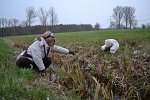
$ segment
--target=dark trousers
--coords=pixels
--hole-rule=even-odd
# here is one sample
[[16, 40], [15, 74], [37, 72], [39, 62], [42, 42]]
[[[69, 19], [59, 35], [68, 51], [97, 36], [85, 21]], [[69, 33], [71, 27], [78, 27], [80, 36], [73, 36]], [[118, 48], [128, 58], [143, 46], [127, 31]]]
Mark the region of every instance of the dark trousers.
[[[36, 64], [28, 59], [29, 58], [23, 56], [19, 58], [16, 62], [17, 67], [22, 68], [30, 68], [31, 70], [32, 67], [30, 66], [33, 66], [33, 70], [34, 69], [39, 70]], [[51, 59], [47, 57], [43, 59], [43, 62], [45, 66], [45, 70], [46, 69], [50, 66], [51, 62]]]

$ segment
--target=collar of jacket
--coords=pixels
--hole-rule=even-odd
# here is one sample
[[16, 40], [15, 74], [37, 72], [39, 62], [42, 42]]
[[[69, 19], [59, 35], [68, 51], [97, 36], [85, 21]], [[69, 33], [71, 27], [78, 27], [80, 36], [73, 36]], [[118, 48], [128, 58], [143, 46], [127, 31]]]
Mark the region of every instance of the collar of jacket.
[[42, 37], [41, 36], [40, 46], [46, 45], [45, 46], [47, 49], [49, 47], [44, 38]]

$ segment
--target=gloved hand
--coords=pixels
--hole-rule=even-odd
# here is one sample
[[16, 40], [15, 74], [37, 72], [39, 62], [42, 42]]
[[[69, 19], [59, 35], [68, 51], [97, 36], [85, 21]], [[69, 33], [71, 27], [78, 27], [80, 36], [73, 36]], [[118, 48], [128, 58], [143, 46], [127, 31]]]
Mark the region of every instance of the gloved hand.
[[45, 76], [46, 75], [45, 70], [41, 70], [40, 72], [39, 70], [38, 76], [41, 77]]
[[69, 51], [69, 54], [75, 55], [75, 51]]

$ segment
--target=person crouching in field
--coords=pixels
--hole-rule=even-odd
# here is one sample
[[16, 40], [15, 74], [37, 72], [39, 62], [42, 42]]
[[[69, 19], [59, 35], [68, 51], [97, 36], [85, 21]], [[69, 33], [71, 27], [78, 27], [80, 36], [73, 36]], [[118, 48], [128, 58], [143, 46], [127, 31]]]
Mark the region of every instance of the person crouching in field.
[[55, 39], [54, 34], [49, 31], [46, 32], [40, 36], [38, 36], [35, 40], [27, 49], [28, 50], [23, 51], [18, 57], [16, 63], [16, 65], [20, 68], [26, 68], [35, 69], [40, 72], [45, 72], [43, 71], [49, 67], [51, 63], [51, 59], [49, 58], [48, 57], [48, 53], [51, 52], [57, 52], [65, 54], [70, 54], [75, 55], [75, 52], [71, 51], [68, 50], [68, 49], [55, 45]]
[[110, 51], [110, 53], [115, 53], [119, 48], [119, 43], [114, 39], [107, 39], [106, 41], [105, 39], [105, 43], [102, 47], [101, 45], [101, 50], [106, 51]]

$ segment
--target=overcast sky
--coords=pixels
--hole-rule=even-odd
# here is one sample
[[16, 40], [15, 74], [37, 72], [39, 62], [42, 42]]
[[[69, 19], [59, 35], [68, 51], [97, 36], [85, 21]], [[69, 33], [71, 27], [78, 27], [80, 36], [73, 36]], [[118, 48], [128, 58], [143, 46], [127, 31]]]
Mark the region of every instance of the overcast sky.
[[[100, 23], [102, 28], [106, 28], [109, 27], [110, 20], [110, 16], [112, 16], [113, 12], [113, 8], [115, 8], [117, 6], [131, 6], [135, 8], [136, 9], [135, 14], [136, 18], [138, 21], [138, 26], [140, 26], [142, 24], [150, 23], [150, 0], [0, 0], [0, 18], [5, 18], [9, 19], [14, 18], [18, 19], [21, 21], [26, 19], [26, 14], [25, 9], [29, 7], [34, 7], [35, 10], [37, 10], [41, 7], [47, 10], [51, 7], [53, 7], [58, 16], [59, 22], [59, 24], [90, 24], [95, 25], [96, 22]], [[36, 19], [36, 23], [38, 23], [38, 19]]]

